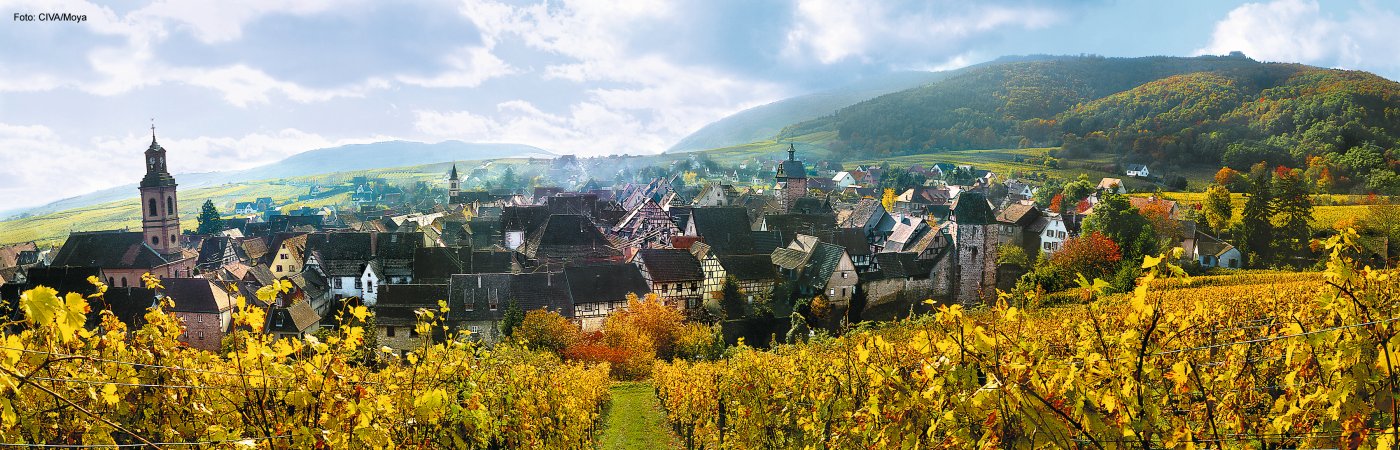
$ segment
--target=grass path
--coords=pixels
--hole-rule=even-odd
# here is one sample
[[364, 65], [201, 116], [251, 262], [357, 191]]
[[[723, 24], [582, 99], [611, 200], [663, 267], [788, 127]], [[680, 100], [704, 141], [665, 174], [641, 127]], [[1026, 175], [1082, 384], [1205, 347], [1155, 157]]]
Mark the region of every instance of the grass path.
[[679, 448], [665, 421], [665, 417], [655, 396], [653, 386], [649, 383], [640, 382], [636, 383], [615, 383], [611, 389], [611, 404], [606, 414], [603, 431], [598, 448], [607, 450], [616, 449], [670, 449]]

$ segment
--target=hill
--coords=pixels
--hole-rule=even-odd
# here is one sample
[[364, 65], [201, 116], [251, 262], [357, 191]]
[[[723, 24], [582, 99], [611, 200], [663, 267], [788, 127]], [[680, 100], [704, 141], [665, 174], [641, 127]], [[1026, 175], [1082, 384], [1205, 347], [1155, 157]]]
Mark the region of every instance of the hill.
[[[212, 172], [174, 174], [183, 191], [248, 181], [367, 170], [391, 167], [414, 166], [434, 163], [532, 156], [553, 157], [552, 153], [536, 147], [517, 144], [468, 143], [453, 140], [434, 143], [426, 143], [405, 141], [389, 141], [366, 144], [356, 144], [311, 150], [296, 154], [277, 162], [243, 170]], [[42, 206], [7, 212], [8, 216], [36, 216], [96, 205], [130, 198], [136, 189], [136, 183], [131, 183], [53, 202]]]
[[844, 107], [882, 95], [924, 85], [947, 77], [950, 72], [897, 72], [869, 78], [843, 87], [786, 99], [744, 110], [707, 125], [682, 139], [668, 149], [668, 153], [720, 148], [749, 143], [775, 135], [788, 125], [828, 115]]
[[1256, 162], [1309, 168], [1312, 179], [1339, 191], [1400, 193], [1400, 177], [1394, 173], [1400, 162], [1400, 83], [1362, 72], [1325, 69], [1295, 64], [1263, 63], [1237, 56], [1117, 58], [1063, 57], [982, 65], [930, 84], [857, 103], [829, 116], [789, 126], [779, 135], [780, 140], [822, 132], [834, 133], [829, 152], [857, 159], [873, 159], [956, 150], [1031, 147], [1063, 147], [1063, 155], [1073, 158], [1109, 154], [1119, 163], [1142, 162], [1161, 172], [1225, 164], [1244, 170]]

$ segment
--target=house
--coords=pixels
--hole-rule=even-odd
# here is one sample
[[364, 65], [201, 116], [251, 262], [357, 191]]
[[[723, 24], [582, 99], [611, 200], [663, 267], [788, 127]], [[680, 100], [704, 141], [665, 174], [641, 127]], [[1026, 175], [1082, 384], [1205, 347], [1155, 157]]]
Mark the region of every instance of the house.
[[1007, 191], [1009, 201], [1016, 202], [1016, 201], [1029, 200], [1033, 197], [1035, 189], [1028, 183], [1018, 180], [1008, 180], [1005, 184]]
[[1131, 177], [1140, 177], [1145, 178], [1150, 176], [1147, 166], [1142, 164], [1127, 164], [1125, 167], [1125, 175]]
[[849, 301], [857, 281], [856, 269], [844, 249], [839, 246], [819, 241], [815, 236], [799, 235], [789, 246], [775, 250], [771, 255], [772, 260], [781, 275], [796, 286], [796, 292], [799, 297], [810, 297], [820, 295], [835, 304], [843, 304]]
[[1236, 269], [1243, 266], [1242, 256], [1240, 251], [1232, 245], [1208, 234], [1197, 231], [1196, 236], [1196, 251], [1194, 257], [1202, 267], [1211, 268], [1215, 267]]
[[666, 305], [678, 309], [695, 309], [700, 307], [703, 296], [701, 285], [705, 280], [705, 273], [696, 257], [685, 249], [641, 249], [633, 261], [639, 268], [651, 291], [657, 294]]
[[611, 234], [627, 241], [629, 247], [644, 247], [653, 245], [670, 246], [671, 237], [680, 234], [680, 230], [676, 227], [669, 214], [658, 204], [648, 199], [644, 201], [636, 207], [616, 225], [610, 229]]
[[306, 239], [306, 234], [279, 234], [271, 247], [264, 264], [271, 269], [274, 276], [279, 278], [288, 276], [300, 272], [305, 261]]
[[542, 272], [523, 274], [493, 273], [489, 274], [460, 274], [452, 276], [450, 300], [453, 310], [452, 317], [457, 318], [458, 326], [470, 332], [473, 338], [486, 342], [498, 342], [503, 336], [499, 326], [512, 303], [523, 311], [545, 310], [556, 312], [572, 320], [574, 313], [566, 277], [561, 273]]
[[704, 275], [704, 279], [701, 285], [701, 290], [704, 296], [702, 300], [721, 300], [722, 290], [728, 274], [716, 255], [708, 245], [694, 237], [682, 237], [688, 240], [695, 239], [684, 247], [677, 246], [677, 248], [684, 248], [692, 254], [700, 264]]
[[292, 283], [292, 289], [284, 296], [292, 301], [308, 303], [317, 314], [318, 319], [329, 313], [332, 307], [329, 282], [319, 271], [309, 269], [285, 278], [284, 279]]
[[606, 262], [622, 262], [623, 256], [622, 252], [612, 244], [586, 216], [573, 214], [557, 214], [549, 216], [546, 222], [527, 238], [518, 251], [539, 265], [549, 267], [561, 267], [568, 264], [599, 263]]
[[237, 202], [233, 210], [233, 215], [253, 215], [259, 212], [254, 202]]
[[239, 261], [238, 250], [232, 238], [220, 235], [207, 237], [202, 241], [195, 266], [201, 273], [215, 271], [225, 266]]
[[1068, 238], [1068, 231], [1060, 214], [1056, 213], [1045, 213], [1036, 220], [1028, 229], [1031, 233], [1035, 233], [1039, 241], [1038, 245], [1039, 251], [1048, 256], [1062, 248], [1063, 244]]
[[[439, 313], [439, 301], [447, 301], [449, 297], [448, 284], [399, 284], [397, 285], [384, 285], [373, 308], [377, 339], [380, 344], [401, 352], [414, 350], [424, 342], [417, 329], [419, 310], [427, 310]], [[434, 328], [434, 338], [440, 338], [441, 328]], [[450, 320], [451, 316], [444, 317], [438, 316], [439, 320]]]
[[999, 235], [996, 244], [1009, 243], [1023, 248], [1028, 255], [1034, 255], [1040, 245], [1039, 233], [1032, 226], [1044, 215], [1034, 203], [1028, 202], [1022, 202], [1009, 205], [996, 215], [996, 227]]
[[1120, 194], [1124, 194], [1127, 192], [1121, 179], [1117, 178], [1108, 178], [1106, 177], [1101, 179], [1096, 188], [1098, 191], [1112, 191]]
[[651, 292], [647, 282], [635, 264], [610, 263], [584, 266], [565, 267], [564, 272], [574, 310], [574, 317], [584, 331], [593, 331], [600, 330], [606, 317], [612, 312], [626, 307], [628, 294], [634, 294], [640, 297]]
[[263, 331], [277, 338], [301, 339], [309, 335], [318, 328], [321, 315], [311, 306], [310, 302], [299, 301], [287, 306], [272, 306], [267, 309], [267, 321]]
[[945, 247], [949, 253], [935, 259], [931, 275], [933, 281], [932, 292], [935, 296], [945, 298], [966, 306], [985, 304], [995, 298], [996, 270], [997, 219], [989, 202], [981, 192], [968, 191], [960, 194], [954, 202], [948, 230], [953, 244]]
[[851, 258], [853, 264], [858, 272], [865, 273], [873, 270], [874, 253], [866, 238], [864, 230], [860, 228], [838, 228], [818, 234], [819, 240], [839, 246], [846, 250], [847, 255]]
[[744, 207], [736, 206], [732, 207], [698, 207], [692, 209], [684, 231], [684, 235], [700, 237], [718, 255], [747, 254], [752, 251], [753, 244], [748, 213]]
[[225, 332], [231, 328], [233, 310], [236, 304], [235, 296], [226, 291], [216, 281], [202, 278], [167, 278], [162, 280], [163, 289], [159, 290], [158, 297], [172, 297], [174, 305], [169, 310], [181, 320], [186, 332], [180, 336], [180, 340], [191, 347], [211, 351], [219, 351]]
[[738, 198], [738, 193], [733, 185], [716, 183], [707, 183], [701, 190], [692, 201], [692, 206], [703, 207], [708, 207], [729, 206], [732, 201]]
[[855, 179], [850, 172], [844, 171], [836, 173], [831, 179], [834, 189], [843, 190], [857, 184]]
[[1149, 206], [1159, 207], [1167, 212], [1169, 219], [1175, 220], [1179, 219], [1178, 208], [1178, 203], [1172, 200], [1160, 199], [1154, 196], [1147, 197], [1130, 197], [1129, 200], [1132, 207], [1136, 208], [1140, 211]]
[[737, 282], [739, 291], [747, 295], [749, 301], [753, 301], [760, 297], [766, 298], [771, 294], [778, 276], [774, 269], [771, 254], [756, 254], [754, 255], [734, 255], [718, 256], [718, 261], [727, 277], [733, 277]]

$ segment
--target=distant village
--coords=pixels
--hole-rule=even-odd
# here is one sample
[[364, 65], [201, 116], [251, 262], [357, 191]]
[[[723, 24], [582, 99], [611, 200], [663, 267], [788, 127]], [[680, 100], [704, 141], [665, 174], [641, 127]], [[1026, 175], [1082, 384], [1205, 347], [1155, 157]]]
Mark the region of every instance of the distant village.
[[[349, 305], [364, 305], [374, 312], [377, 342], [402, 351], [417, 346], [416, 311], [448, 302], [447, 323], [488, 342], [500, 339], [500, 323], [509, 309], [554, 311], [590, 330], [599, 329], [607, 315], [626, 306], [627, 294], [652, 295], [692, 320], [726, 323], [725, 339], [758, 339], [786, 329], [793, 311], [811, 311], [821, 303], [820, 326], [834, 328], [857, 321], [895, 318], [924, 306], [923, 299], [974, 306], [993, 301], [998, 288], [1009, 289], [1025, 270], [998, 262], [999, 248], [1013, 244], [1031, 255], [1051, 255], [1077, 234], [1102, 192], [1123, 192], [1122, 180], [1104, 177], [1089, 197], [1056, 213], [1035, 205], [1036, 184], [973, 167], [944, 164], [899, 168], [921, 181], [887, 191], [879, 186], [888, 168], [872, 166], [845, 167], [829, 161], [807, 164], [794, 146], [781, 158], [755, 162], [741, 189], [738, 171], [687, 183], [685, 173], [658, 171], [645, 181], [601, 181], [585, 176], [575, 156], [532, 160], [556, 186], [463, 189], [464, 184], [483, 186], [484, 168], [461, 174], [453, 164], [441, 186], [397, 187], [375, 178], [357, 177], [342, 186], [311, 187], [303, 199], [350, 192], [349, 205], [279, 210], [270, 198], [248, 199], [225, 213], [216, 232], [188, 233], [179, 222], [177, 182], [166, 170], [166, 151], [154, 138], [144, 155], [147, 175], [140, 181], [141, 231], [74, 231], [59, 249], [40, 249], [32, 243], [0, 247], [0, 313], [17, 317], [19, 292], [40, 284], [64, 292], [95, 293], [90, 276], [103, 281], [108, 289], [92, 310], [108, 309], [129, 326], [138, 327], [147, 308], [170, 296], [187, 329], [183, 339], [189, 346], [218, 351], [240, 296], [268, 310], [265, 333], [299, 337], [336, 324], [337, 312]], [[1206, 266], [1239, 267], [1239, 251], [1182, 220], [1184, 258]], [[292, 291], [268, 304], [256, 300], [255, 290], [281, 280], [291, 282]], [[721, 306], [737, 293], [748, 306], [739, 318]], [[1153, 202], [1166, 207], [1174, 220], [1181, 220], [1172, 201], [1134, 197], [1133, 203]], [[147, 289], [141, 281], [146, 272], [161, 278], [162, 289]], [[1125, 176], [1150, 177], [1147, 166], [1129, 165]]]

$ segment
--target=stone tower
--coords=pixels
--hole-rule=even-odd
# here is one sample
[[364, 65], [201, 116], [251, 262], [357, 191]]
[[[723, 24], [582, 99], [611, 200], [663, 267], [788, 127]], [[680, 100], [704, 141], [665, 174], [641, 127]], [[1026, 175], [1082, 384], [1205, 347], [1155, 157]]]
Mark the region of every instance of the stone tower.
[[996, 251], [995, 216], [991, 205], [981, 192], [965, 191], [959, 195], [953, 207], [951, 228], [954, 245], [954, 261], [952, 277], [952, 297], [958, 303], [969, 306], [982, 304], [993, 299], [995, 295], [996, 269]]
[[784, 211], [789, 211], [798, 199], [806, 196], [807, 186], [807, 180], [804, 162], [795, 159], [795, 146], [790, 143], [787, 160], [778, 165], [776, 177], [777, 182], [784, 184], [780, 195]]
[[157, 143], [154, 124], [152, 130], [152, 141], [145, 153], [146, 173], [139, 185], [139, 189], [142, 206], [142, 225], [145, 243], [162, 255], [178, 253], [181, 248], [179, 237], [181, 231], [178, 214], [177, 185], [174, 178], [167, 172], [166, 150]]

